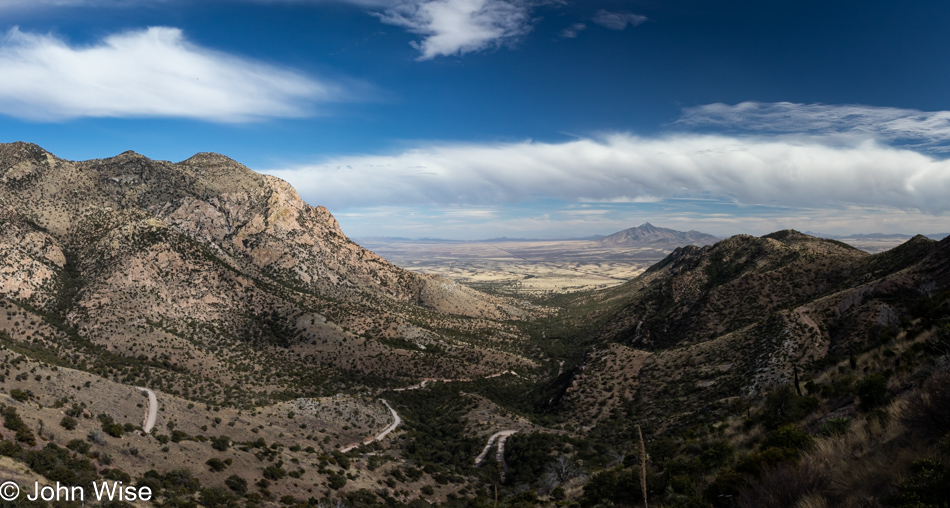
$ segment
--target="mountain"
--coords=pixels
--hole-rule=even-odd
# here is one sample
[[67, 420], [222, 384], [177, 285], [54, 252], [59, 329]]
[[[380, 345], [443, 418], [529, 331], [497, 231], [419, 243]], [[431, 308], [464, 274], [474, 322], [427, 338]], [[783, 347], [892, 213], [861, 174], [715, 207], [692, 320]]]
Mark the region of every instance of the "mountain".
[[670, 229], [657, 227], [647, 222], [640, 226], [627, 229], [602, 238], [597, 241], [602, 245], [612, 246], [647, 247], [658, 249], [671, 249], [685, 245], [712, 245], [721, 239], [714, 236], [696, 231], [683, 232]]
[[[872, 255], [835, 240], [816, 238], [789, 229], [760, 237], [736, 235], [711, 246], [679, 248], [635, 280], [596, 294], [578, 297], [576, 308], [588, 314], [572, 318], [590, 330], [584, 340], [594, 344], [564, 401], [579, 419], [594, 419], [591, 411], [603, 401], [589, 391], [590, 385], [630, 385], [631, 396], [643, 401], [637, 410], [640, 418], [666, 427], [681, 419], [708, 418], [727, 407], [735, 397], [756, 397], [792, 380], [795, 369], [803, 373], [860, 351], [872, 349], [894, 337], [898, 328], [912, 322], [922, 296], [936, 295], [950, 288], [950, 240], [935, 241], [920, 235], [889, 251]], [[613, 398], [606, 403], [607, 410], [624, 399]]]
[[[520, 304], [481, 294], [449, 280], [405, 271], [347, 239], [328, 209], [306, 205], [287, 182], [254, 172], [225, 156], [203, 152], [179, 163], [152, 160], [130, 151], [108, 159], [77, 162], [60, 159], [32, 143], [0, 144], [0, 241], [4, 254], [0, 267], [0, 298], [32, 318], [6, 330], [12, 338], [55, 350], [106, 375], [121, 375], [130, 383], [142, 383], [213, 403], [240, 404], [269, 402], [276, 390], [289, 395], [327, 394], [346, 386], [411, 383], [425, 376], [465, 377], [532, 363], [517, 355], [457, 338], [492, 333], [501, 344], [519, 339], [505, 321], [529, 315]], [[437, 355], [425, 352], [434, 348], [444, 351]]]
[[[609, 288], [520, 301], [483, 294], [447, 279], [404, 271], [348, 239], [328, 210], [304, 204], [290, 186], [218, 154], [200, 154], [179, 163], [152, 160], [131, 152], [93, 161], [65, 161], [30, 143], [0, 144], [0, 476], [23, 485], [90, 485], [101, 478], [152, 489], [162, 506], [348, 506], [362, 508], [529, 506], [627, 506], [647, 496], [653, 506], [817, 506], [920, 505], [920, 499], [945, 500], [950, 460], [950, 242], [918, 236], [873, 256], [839, 241], [786, 230], [759, 237], [738, 235], [705, 246], [679, 245], [634, 280]], [[628, 231], [629, 240], [663, 242], [682, 234], [646, 225]]]

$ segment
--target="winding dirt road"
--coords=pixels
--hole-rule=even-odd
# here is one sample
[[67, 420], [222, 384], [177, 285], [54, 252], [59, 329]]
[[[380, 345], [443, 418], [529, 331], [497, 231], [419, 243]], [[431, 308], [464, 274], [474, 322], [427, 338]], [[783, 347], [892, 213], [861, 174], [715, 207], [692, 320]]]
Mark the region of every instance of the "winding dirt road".
[[508, 437], [517, 432], [516, 430], [503, 430], [505, 431], [500, 431], [490, 436], [488, 441], [482, 452], [475, 458], [475, 465], [477, 466], [481, 465], [490, 450], [496, 439], [498, 439], [498, 449], [496, 457], [499, 462], [504, 462], [504, 442]]
[[[423, 388], [430, 382], [470, 382], [474, 380], [470, 378], [460, 378], [456, 379], [440, 378], [424, 378], [420, 383], [406, 387], [392, 389], [392, 391], [399, 392], [404, 391], [415, 390]], [[520, 377], [516, 372], [509, 370], [504, 371], [482, 377], [481, 379], [490, 379], [509, 374]]]
[[396, 429], [402, 421], [401, 419], [394, 409], [390, 406], [386, 400], [380, 398], [380, 400], [390, 411], [393, 417], [393, 423], [391, 424], [378, 434], [363, 441], [363, 442], [352, 444], [340, 449], [341, 452], [345, 453], [362, 445], [367, 444], [384, 439], [387, 435]]
[[151, 431], [155, 424], [157, 419], [157, 413], [158, 409], [157, 398], [154, 392], [149, 389], [142, 387], [135, 387], [148, 395], [148, 406], [146, 416], [144, 420], [143, 429], [146, 435]]

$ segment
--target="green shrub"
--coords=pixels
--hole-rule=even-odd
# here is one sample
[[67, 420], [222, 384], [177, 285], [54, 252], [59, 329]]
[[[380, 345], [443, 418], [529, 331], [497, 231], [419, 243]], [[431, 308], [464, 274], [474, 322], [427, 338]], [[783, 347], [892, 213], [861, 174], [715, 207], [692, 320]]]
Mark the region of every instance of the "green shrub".
[[15, 388], [10, 391], [10, 396], [15, 400], [20, 402], [24, 402], [28, 400], [32, 397], [32, 393], [19, 389]]
[[819, 407], [819, 400], [813, 396], [798, 396], [793, 387], [786, 385], [779, 387], [768, 395], [762, 409], [759, 414], [759, 419], [767, 429], [775, 429], [786, 424], [797, 422]]
[[798, 451], [805, 450], [812, 442], [812, 437], [807, 433], [792, 424], [783, 425], [768, 434], [761, 445], [761, 449], [767, 449], [773, 447], [783, 449], [789, 449]]
[[346, 478], [342, 473], [338, 475], [331, 475], [328, 480], [328, 486], [332, 489], [337, 490], [345, 486], [347, 481]]
[[219, 436], [211, 439], [211, 445], [213, 449], [221, 451], [226, 451], [230, 446], [230, 439], [226, 436]]
[[225, 470], [227, 466], [221, 459], [217, 458], [212, 458], [205, 462], [209, 467], [211, 471], [215, 472], [219, 472]]
[[248, 485], [247, 481], [241, 477], [236, 475], [230, 475], [225, 481], [225, 485], [240, 497], [247, 493], [247, 489]]
[[899, 482], [897, 486], [898, 494], [888, 500], [890, 505], [901, 508], [942, 508], [950, 506], [950, 470], [937, 457], [914, 462], [911, 468], [911, 474]]
[[275, 466], [269, 466], [263, 470], [263, 476], [267, 479], [276, 481], [283, 478], [288, 474], [285, 470], [279, 467]]
[[223, 506], [227, 506], [231, 504], [235, 501], [235, 496], [228, 490], [222, 487], [209, 487], [200, 490], [199, 499], [200, 503], [208, 508]]
[[73, 430], [78, 426], [78, 422], [75, 418], [68, 416], [64, 416], [60, 422], [60, 425], [64, 428], [68, 430]]

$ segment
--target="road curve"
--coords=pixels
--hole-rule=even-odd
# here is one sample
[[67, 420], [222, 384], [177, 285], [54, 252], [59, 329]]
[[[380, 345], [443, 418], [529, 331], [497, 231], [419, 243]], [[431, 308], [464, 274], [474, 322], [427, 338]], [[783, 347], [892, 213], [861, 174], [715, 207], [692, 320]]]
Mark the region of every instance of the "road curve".
[[394, 409], [390, 406], [386, 400], [380, 398], [380, 400], [391, 412], [394, 422], [387, 427], [377, 435], [369, 438], [360, 443], [352, 444], [340, 449], [341, 452], [345, 453], [362, 445], [367, 444], [384, 439], [387, 435], [396, 429], [402, 421], [401, 419]]
[[485, 447], [475, 460], [475, 465], [479, 467], [484, 460], [496, 439], [498, 439], [498, 450], [497, 457], [499, 462], [503, 461], [504, 453], [504, 442], [509, 436], [517, 432], [516, 430], [504, 430], [491, 435]]
[[138, 389], [148, 394], [148, 405], [146, 417], [144, 421], [143, 430], [147, 434], [151, 431], [155, 424], [157, 419], [157, 413], [158, 409], [157, 398], [154, 392], [149, 389], [142, 387], [135, 387]]

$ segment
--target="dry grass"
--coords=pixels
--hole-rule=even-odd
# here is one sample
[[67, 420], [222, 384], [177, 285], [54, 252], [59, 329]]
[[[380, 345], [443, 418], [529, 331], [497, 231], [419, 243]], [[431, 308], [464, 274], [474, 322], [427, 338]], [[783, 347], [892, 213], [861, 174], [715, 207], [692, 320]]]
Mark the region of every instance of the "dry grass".
[[833, 506], [847, 508], [882, 506], [882, 500], [893, 493], [893, 487], [914, 461], [932, 453], [927, 445], [913, 439], [912, 433], [901, 422], [908, 403], [903, 400], [896, 400], [874, 416], [855, 420], [849, 430], [840, 436], [824, 437], [816, 439], [811, 449], [802, 456], [797, 464], [783, 465], [765, 472], [743, 495], [740, 506], [781, 506], [805, 508]]

